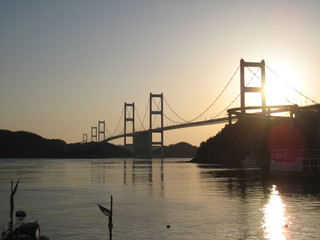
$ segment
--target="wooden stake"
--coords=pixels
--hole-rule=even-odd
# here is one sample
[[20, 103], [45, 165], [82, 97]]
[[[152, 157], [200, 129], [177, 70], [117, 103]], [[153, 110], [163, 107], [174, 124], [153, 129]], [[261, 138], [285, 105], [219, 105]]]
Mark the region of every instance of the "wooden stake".
[[108, 225], [109, 229], [109, 236], [110, 240], [112, 240], [112, 233], [113, 225], [112, 221], [113, 209], [113, 197], [111, 194], [111, 207], [110, 205], [111, 214], [109, 216], [109, 221]]

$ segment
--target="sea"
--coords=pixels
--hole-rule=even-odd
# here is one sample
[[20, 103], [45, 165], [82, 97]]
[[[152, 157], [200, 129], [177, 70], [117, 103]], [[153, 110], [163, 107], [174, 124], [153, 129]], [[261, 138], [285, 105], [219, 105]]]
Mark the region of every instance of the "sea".
[[0, 159], [0, 226], [6, 230], [9, 221], [11, 181], [19, 181], [18, 189], [14, 197], [15, 210], [24, 210], [27, 214], [27, 221], [38, 221], [41, 227], [41, 233], [53, 240], [78, 240], [109, 239], [108, 217], [101, 212], [97, 204], [111, 210], [111, 195], [113, 199], [112, 214], [112, 240], [167, 240], [256, 239], [284, 240], [289, 239], [320, 239], [320, 182], [316, 180], [292, 179], [271, 179], [262, 177], [256, 169], [237, 169], [219, 168], [213, 165], [190, 164], [190, 159], [160, 158], [154, 159], [112, 158], [110, 159]]

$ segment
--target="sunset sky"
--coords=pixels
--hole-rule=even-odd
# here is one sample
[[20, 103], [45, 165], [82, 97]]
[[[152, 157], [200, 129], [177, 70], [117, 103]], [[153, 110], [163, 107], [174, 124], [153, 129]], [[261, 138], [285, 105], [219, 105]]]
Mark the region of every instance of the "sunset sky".
[[[241, 58], [247, 61], [264, 61], [282, 79], [315, 101], [320, 103], [320, 1], [316, 0], [222, 1], [194, 0], [153, 1], [147, 0], [124, 1], [92, 0], [1, 0], [0, 8], [0, 128], [15, 131], [22, 130], [36, 133], [46, 138], [56, 138], [64, 140], [69, 143], [82, 141], [82, 133], [90, 133], [91, 126], [96, 126], [99, 120], [105, 120], [110, 133], [115, 129], [125, 102], [130, 103], [134, 102], [142, 119], [148, 103], [150, 93], [163, 93], [172, 108], [183, 118], [191, 119], [203, 112], [215, 99], [230, 79], [238, 66]], [[220, 130], [223, 125], [165, 132], [165, 145], [184, 141], [197, 145]], [[312, 104], [296, 96], [291, 96], [300, 104]], [[210, 110], [201, 120], [212, 118], [215, 110]], [[277, 93], [277, 79], [272, 86], [274, 98]], [[239, 86], [239, 74], [236, 74], [233, 86]], [[175, 118], [166, 105], [164, 112]], [[273, 77], [271, 72], [267, 71], [267, 81]], [[229, 103], [227, 99], [220, 105], [221, 109]], [[235, 97], [234, 93], [227, 97], [231, 100]], [[123, 120], [121, 120], [119, 130], [123, 129]], [[136, 119], [138, 131], [140, 126]], [[148, 119], [145, 123], [148, 128]]]

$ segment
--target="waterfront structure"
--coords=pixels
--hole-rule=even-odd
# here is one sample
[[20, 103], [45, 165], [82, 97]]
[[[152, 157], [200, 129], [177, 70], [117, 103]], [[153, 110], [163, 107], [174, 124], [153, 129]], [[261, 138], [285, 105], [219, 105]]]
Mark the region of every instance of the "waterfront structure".
[[271, 151], [270, 174], [271, 177], [299, 177], [297, 176], [320, 177], [320, 150], [291, 149], [273, 149]]

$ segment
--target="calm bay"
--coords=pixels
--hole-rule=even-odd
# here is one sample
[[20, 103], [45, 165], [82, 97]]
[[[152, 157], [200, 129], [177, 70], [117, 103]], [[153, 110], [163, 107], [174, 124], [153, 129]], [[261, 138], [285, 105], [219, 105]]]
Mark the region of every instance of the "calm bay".
[[148, 239], [166, 240], [195, 239], [199, 240], [220, 239], [317, 239], [320, 234], [320, 181], [284, 180], [262, 179], [256, 170], [223, 169], [208, 165], [200, 165], [188, 163], [189, 159], [128, 159], [0, 159], [0, 224], [6, 227], [9, 220], [10, 181], [20, 179], [19, 187], [15, 197], [15, 210], [26, 210], [29, 222], [38, 219], [42, 233], [52, 240], [86, 239], [108, 239], [108, 219], [100, 211], [97, 204], [110, 208], [110, 196], [113, 195], [114, 202], [113, 231], [113, 239]]

